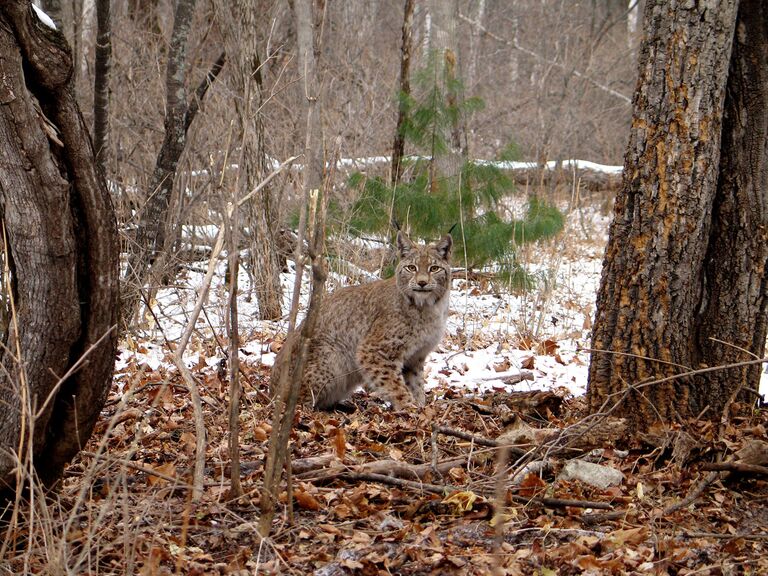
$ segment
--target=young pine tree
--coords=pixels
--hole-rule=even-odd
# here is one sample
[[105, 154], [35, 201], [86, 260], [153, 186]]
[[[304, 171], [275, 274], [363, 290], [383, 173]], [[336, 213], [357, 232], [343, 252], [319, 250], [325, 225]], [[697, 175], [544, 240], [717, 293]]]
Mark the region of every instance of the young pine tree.
[[351, 229], [359, 233], [388, 233], [392, 219], [402, 222], [413, 238], [433, 239], [445, 233], [455, 225], [454, 264], [471, 270], [492, 266], [519, 286], [529, 284], [530, 280], [515, 259], [515, 247], [525, 242], [531, 242], [554, 235], [563, 228], [563, 216], [557, 209], [533, 197], [529, 201], [525, 216], [519, 220], [501, 218], [501, 202], [514, 191], [513, 183], [506, 173], [492, 164], [471, 162], [456, 147], [456, 132], [470, 113], [482, 107], [480, 98], [457, 98], [462, 92], [461, 83], [451, 71], [451, 58], [441, 65], [433, 55], [427, 67], [417, 75], [416, 85], [421, 88], [420, 95], [400, 94], [401, 103], [406, 113], [400, 132], [415, 153], [404, 161], [411, 165], [400, 181], [393, 185], [380, 177], [368, 177], [358, 172], [350, 178], [350, 186], [358, 190], [358, 199], [353, 205], [350, 220]]

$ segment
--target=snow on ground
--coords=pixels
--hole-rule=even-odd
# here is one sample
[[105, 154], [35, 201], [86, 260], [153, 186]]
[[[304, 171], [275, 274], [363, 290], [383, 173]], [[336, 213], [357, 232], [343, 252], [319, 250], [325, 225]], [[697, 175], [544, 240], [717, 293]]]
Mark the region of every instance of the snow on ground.
[[[457, 388], [467, 394], [493, 389], [514, 390], [558, 390], [565, 394], [582, 395], [586, 389], [589, 355], [582, 350], [589, 347], [596, 291], [599, 283], [609, 218], [594, 209], [569, 214], [565, 232], [555, 240], [522, 248], [517, 255], [538, 280], [537, 288], [527, 292], [511, 292], [491, 282], [466, 281], [458, 274], [454, 281], [446, 336], [436, 351], [427, 358], [425, 373], [427, 389]], [[200, 263], [183, 271], [176, 285], [159, 291], [146, 330], [121, 345], [116, 373], [129, 371], [129, 364], [143, 365], [150, 370], [171, 366], [170, 353], [166, 343], [178, 341], [196, 301], [207, 263]], [[210, 346], [215, 333], [224, 344], [227, 295], [223, 282], [226, 263], [222, 260], [218, 265], [209, 297], [184, 360], [190, 367], [204, 364], [214, 369], [224, 357], [223, 351]], [[256, 303], [249, 290], [250, 278], [241, 267], [239, 282], [241, 292], [238, 302], [242, 361], [272, 366], [275, 355], [270, 349], [270, 343], [284, 335], [287, 322], [265, 322], [257, 320]], [[285, 313], [289, 309], [294, 277], [293, 267], [282, 276]], [[345, 278], [331, 273], [329, 289], [347, 282]], [[760, 392], [768, 395], [768, 375], [764, 374]], [[302, 292], [302, 309], [307, 303], [307, 285]], [[310, 273], [305, 269], [305, 283]]]

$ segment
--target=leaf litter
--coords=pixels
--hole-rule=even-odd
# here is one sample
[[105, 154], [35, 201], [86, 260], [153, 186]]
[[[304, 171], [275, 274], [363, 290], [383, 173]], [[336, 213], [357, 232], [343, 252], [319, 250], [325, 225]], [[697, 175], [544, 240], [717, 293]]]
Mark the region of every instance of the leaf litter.
[[[537, 294], [509, 295], [492, 285], [456, 279], [448, 334], [427, 365], [427, 406], [417, 413], [394, 412], [379, 399], [358, 391], [345, 411], [319, 412], [298, 408], [291, 437], [292, 500], [283, 487], [273, 535], [263, 540], [258, 533], [261, 478], [272, 413], [267, 393], [269, 368], [282, 339], [279, 324], [256, 322], [243, 293], [242, 406], [240, 418], [243, 497], [230, 501], [227, 420], [228, 382], [222, 349], [226, 295], [218, 285], [185, 361], [199, 381], [208, 436], [205, 491], [199, 504], [190, 500], [195, 441], [192, 406], [186, 386], [171, 362], [173, 342], [193, 297], [174, 288], [158, 296], [160, 324], [123, 344], [118, 360], [115, 382], [94, 436], [67, 471], [64, 484], [47, 511], [50, 535], [30, 537], [26, 552], [8, 560], [12, 569], [40, 574], [51, 568], [50, 540], [58, 542], [58, 562], [82, 574], [510, 574], [768, 574], [768, 478], [761, 473], [704, 471], [718, 455], [732, 457], [751, 442], [766, 446], [767, 411], [739, 407], [724, 430], [708, 422], [691, 422], [685, 434], [678, 426], [659, 427], [643, 435], [627, 433], [620, 421], [606, 420], [593, 427], [583, 425], [589, 328], [600, 268], [601, 216], [595, 213], [598, 239], [548, 247], [561, 258], [554, 282]], [[561, 470], [575, 458], [623, 473], [620, 484], [598, 488], [587, 479], [562, 478]], [[190, 274], [187, 284], [194, 291], [197, 280]], [[705, 479], [717, 475], [696, 494]]]

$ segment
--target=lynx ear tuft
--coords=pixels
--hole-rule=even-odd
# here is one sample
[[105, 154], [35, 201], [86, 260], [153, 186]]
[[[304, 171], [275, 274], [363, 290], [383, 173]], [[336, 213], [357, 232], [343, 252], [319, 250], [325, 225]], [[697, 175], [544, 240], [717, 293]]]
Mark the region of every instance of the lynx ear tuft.
[[442, 259], [446, 260], [450, 259], [453, 242], [451, 234], [447, 234], [442, 238], [438, 241], [434, 243], [434, 247]]
[[406, 233], [401, 230], [398, 230], [396, 241], [397, 248], [399, 253], [401, 257], [404, 257], [412, 251], [415, 247], [414, 243], [410, 239]]

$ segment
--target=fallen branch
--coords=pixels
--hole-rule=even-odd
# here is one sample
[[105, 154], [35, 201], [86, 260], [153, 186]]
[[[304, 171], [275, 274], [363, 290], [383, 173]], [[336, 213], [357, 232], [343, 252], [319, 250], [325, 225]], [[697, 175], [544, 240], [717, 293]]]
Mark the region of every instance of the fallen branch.
[[747, 474], [765, 475], [768, 476], [768, 467], [740, 462], [718, 462], [706, 463], [701, 466], [702, 470], [711, 471], [722, 471], [735, 472]]
[[452, 492], [459, 490], [459, 488], [449, 485], [438, 485], [416, 481], [407, 480], [383, 474], [371, 473], [362, 473], [348, 472], [341, 476], [342, 479], [351, 481], [374, 482], [410, 489], [438, 494], [444, 496]]
[[607, 510], [613, 510], [613, 506], [609, 503], [594, 501], [588, 501], [543, 497], [545, 498], [528, 497], [510, 494], [509, 497], [512, 501], [525, 504], [537, 504], [551, 508], [563, 508], [568, 507], [587, 508]]
[[720, 477], [724, 473], [716, 472], [711, 472], [693, 488], [685, 498], [678, 502], [672, 504], [664, 509], [658, 514], [657, 514], [655, 518], [667, 516], [679, 510], [688, 506], [696, 500], [702, 494], [705, 489]]
[[584, 514], [575, 518], [585, 525], [593, 525], [625, 518], [627, 515], [627, 510], [619, 510], [611, 512], [590, 514]]
[[730, 534], [707, 532], [685, 532], [679, 535], [686, 538], [702, 538], [725, 539], [761, 540], [768, 540], [768, 534], [756, 534], [738, 533]]
[[518, 456], [522, 456], [528, 454], [528, 451], [518, 447], [501, 443], [495, 440], [473, 435], [463, 431], [442, 426], [438, 426], [433, 429], [436, 433], [454, 437], [472, 442], [477, 445], [495, 448], [505, 447], [509, 452]]
[[[361, 473], [349, 472], [342, 475], [341, 479], [352, 481], [370, 481], [405, 488], [434, 493], [445, 496], [452, 492], [458, 491], [462, 489], [452, 485], [439, 485], [403, 479], [383, 474], [371, 473]], [[551, 498], [532, 498], [514, 495], [509, 495], [512, 501], [528, 504], [537, 504], [545, 507], [554, 508], [573, 507], [612, 510], [612, 506], [607, 503], [591, 501], [586, 501]]]
[[413, 478], [421, 480], [431, 473], [445, 474], [452, 468], [467, 465], [469, 456], [462, 456], [439, 462], [434, 468], [432, 463], [416, 464], [410, 464], [390, 459], [370, 462], [354, 466], [335, 465], [323, 470], [313, 470], [299, 474], [295, 474], [296, 478], [300, 480], [316, 482], [333, 480], [345, 477], [350, 474], [378, 474], [385, 475], [395, 478]]

